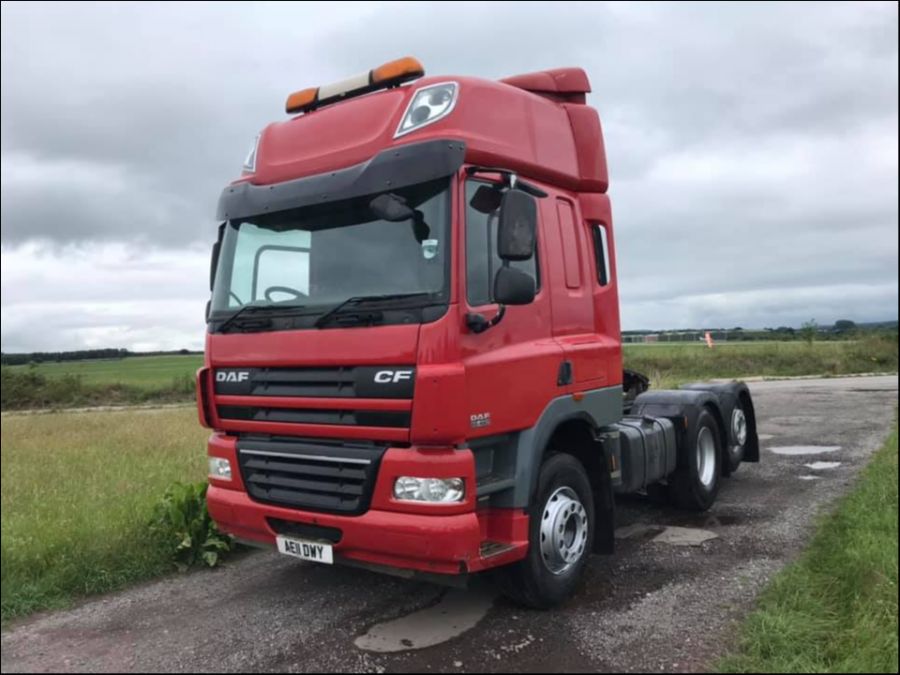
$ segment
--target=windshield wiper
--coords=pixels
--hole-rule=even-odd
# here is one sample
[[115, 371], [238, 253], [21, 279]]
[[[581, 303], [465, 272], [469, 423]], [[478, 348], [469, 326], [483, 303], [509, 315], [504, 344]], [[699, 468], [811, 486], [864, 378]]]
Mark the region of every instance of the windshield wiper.
[[[290, 310], [302, 310], [306, 306], [298, 305], [281, 306], [275, 305], [255, 305], [250, 304], [244, 305], [228, 316], [218, 328], [218, 332], [225, 332], [225, 329], [231, 326], [246, 312], [266, 311], [271, 316], [288, 314]], [[260, 318], [260, 327], [271, 324], [271, 317]]]
[[380, 295], [358, 296], [354, 296], [343, 301], [320, 316], [314, 323], [315, 327], [320, 328], [326, 325], [333, 319], [348, 309], [355, 306], [372, 302], [387, 301], [401, 299], [408, 299], [431, 298], [434, 294], [426, 292], [418, 292], [416, 293], [404, 293]]

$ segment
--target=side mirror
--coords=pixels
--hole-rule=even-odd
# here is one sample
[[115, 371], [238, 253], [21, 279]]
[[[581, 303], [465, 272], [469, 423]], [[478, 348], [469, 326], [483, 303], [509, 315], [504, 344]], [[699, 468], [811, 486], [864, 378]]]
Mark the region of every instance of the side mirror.
[[400, 222], [414, 218], [414, 211], [406, 202], [402, 197], [389, 193], [383, 193], [372, 199], [369, 203], [370, 210], [380, 219], [390, 222]]
[[523, 305], [531, 303], [534, 299], [536, 292], [534, 279], [529, 275], [515, 268], [504, 266], [497, 271], [494, 283], [494, 300], [501, 305]]
[[528, 260], [533, 256], [535, 247], [537, 220], [537, 210], [535, 198], [519, 189], [511, 189], [503, 194], [500, 207], [499, 222], [497, 240], [497, 253], [502, 260], [509, 261], [517, 261]]

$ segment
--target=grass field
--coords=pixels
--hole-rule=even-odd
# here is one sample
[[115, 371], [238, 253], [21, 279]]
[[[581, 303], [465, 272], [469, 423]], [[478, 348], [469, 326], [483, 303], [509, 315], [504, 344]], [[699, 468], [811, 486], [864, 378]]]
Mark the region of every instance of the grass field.
[[898, 344], [896, 338], [882, 337], [871, 337], [860, 340], [833, 342], [816, 342], [811, 345], [804, 342], [749, 342], [719, 343], [712, 350], [702, 344], [629, 344], [624, 347], [625, 366], [649, 376], [654, 387], [670, 387], [687, 382], [712, 378], [734, 378], [758, 376], [840, 375], [868, 372], [896, 372], [898, 368]]
[[74, 597], [109, 590], [171, 570], [168, 553], [152, 539], [148, 526], [153, 507], [172, 482], [202, 480], [205, 476], [205, 438], [209, 432], [198, 425], [194, 408], [116, 412], [65, 412], [36, 415], [5, 415], [0, 426], [0, 450], [2, 478], [2, 619], [64, 604]]
[[[167, 355], [165, 356], [140, 356], [117, 359], [101, 359], [80, 361], [39, 363], [35, 368], [36, 373], [49, 377], [77, 376], [87, 385], [104, 385], [117, 384], [141, 387], [149, 389], [160, 388], [170, 384], [174, 379], [186, 376], [192, 377], [203, 362], [203, 355]], [[28, 366], [11, 366], [15, 370], [24, 371]]]
[[801, 559], [782, 572], [762, 596], [757, 611], [749, 617], [742, 631], [739, 650], [724, 660], [719, 667], [726, 672], [875, 672], [898, 673], [898, 437], [897, 428], [864, 472], [854, 490], [841, 501], [835, 511], [823, 519], [812, 543]]

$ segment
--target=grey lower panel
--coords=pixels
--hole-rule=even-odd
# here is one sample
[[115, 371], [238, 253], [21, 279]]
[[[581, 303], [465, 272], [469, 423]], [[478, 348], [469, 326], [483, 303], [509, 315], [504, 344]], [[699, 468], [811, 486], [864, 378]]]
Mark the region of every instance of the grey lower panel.
[[[476, 456], [476, 463], [484, 467], [479, 475], [479, 498], [490, 499], [491, 507], [506, 508], [524, 508], [528, 506], [537, 484], [538, 473], [548, 441], [559, 425], [570, 420], [583, 420], [596, 430], [620, 420], [623, 414], [623, 391], [619, 385], [586, 392], [581, 400], [577, 401], [570, 395], [565, 395], [552, 400], [544, 410], [534, 426], [516, 433], [472, 442], [471, 447]], [[478, 462], [481, 453], [490, 453], [490, 458], [485, 456]], [[602, 448], [598, 442], [597, 451], [602, 453]], [[493, 489], [502, 485], [502, 489]]]

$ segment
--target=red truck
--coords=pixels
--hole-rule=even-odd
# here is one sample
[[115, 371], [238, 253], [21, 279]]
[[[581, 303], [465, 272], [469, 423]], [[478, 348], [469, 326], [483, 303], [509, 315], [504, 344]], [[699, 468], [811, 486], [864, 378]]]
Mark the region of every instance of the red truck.
[[218, 205], [219, 231], [212, 255], [205, 362], [197, 377], [199, 417], [210, 429], [208, 510], [220, 528], [242, 542], [268, 546], [305, 560], [354, 566], [459, 585], [471, 574], [490, 571], [505, 594], [528, 607], [553, 607], [573, 592], [591, 554], [613, 552], [616, 494], [647, 491], [686, 509], [709, 509], [724, 477], [759, 456], [753, 401], [745, 384], [697, 384], [674, 391], [647, 391], [646, 378], [623, 370], [614, 239], [603, 137], [597, 111], [585, 103], [590, 84], [583, 69], [563, 68], [491, 81], [469, 77], [426, 77], [419, 61], [406, 57], [341, 82], [291, 93], [286, 107], [292, 118], [270, 124], [255, 140], [238, 179], [224, 189]]

